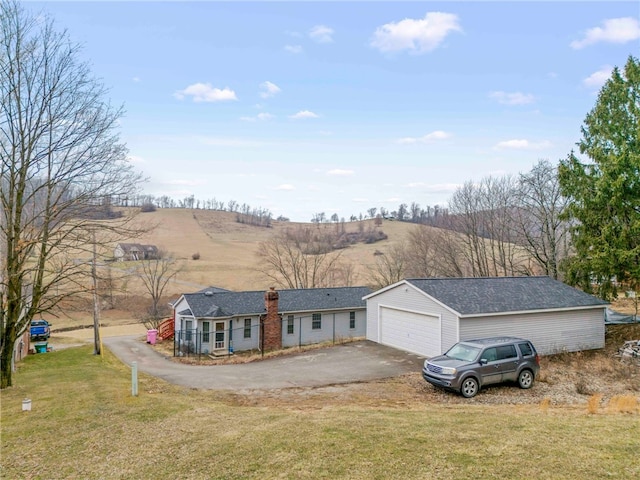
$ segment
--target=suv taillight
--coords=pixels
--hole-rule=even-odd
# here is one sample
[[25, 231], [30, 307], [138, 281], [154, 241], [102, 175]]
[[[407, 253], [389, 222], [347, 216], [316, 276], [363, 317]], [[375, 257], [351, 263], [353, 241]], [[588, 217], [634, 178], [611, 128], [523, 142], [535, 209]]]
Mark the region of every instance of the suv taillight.
[[538, 366], [540, 365], [540, 357], [537, 353], [535, 356], [535, 361]]

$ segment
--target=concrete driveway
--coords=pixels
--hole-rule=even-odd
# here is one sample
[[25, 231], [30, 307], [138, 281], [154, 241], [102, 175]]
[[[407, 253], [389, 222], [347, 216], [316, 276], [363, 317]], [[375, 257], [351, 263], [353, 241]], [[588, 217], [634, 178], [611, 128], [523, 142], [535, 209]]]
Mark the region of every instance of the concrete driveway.
[[165, 357], [157, 352], [136, 335], [105, 338], [102, 343], [127, 365], [137, 362], [138, 370], [177, 385], [202, 389], [244, 391], [243, 390], [265, 390], [295, 387], [314, 387], [345, 383], [360, 382], [392, 377], [411, 372], [420, 371], [424, 358], [367, 341], [361, 341], [244, 364], [229, 365], [197, 366], [181, 364]]

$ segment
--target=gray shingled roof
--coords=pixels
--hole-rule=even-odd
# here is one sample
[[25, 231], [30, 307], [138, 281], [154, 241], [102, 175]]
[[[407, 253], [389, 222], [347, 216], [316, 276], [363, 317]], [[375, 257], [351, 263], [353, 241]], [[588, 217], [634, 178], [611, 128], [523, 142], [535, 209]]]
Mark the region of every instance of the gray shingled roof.
[[[372, 292], [368, 287], [342, 287], [336, 288], [302, 289], [278, 290], [279, 296], [279, 312], [283, 313], [365, 308], [366, 304], [362, 298]], [[216, 291], [206, 295], [205, 291], [183, 295], [193, 315], [198, 318], [221, 318], [245, 315], [253, 315], [265, 313], [264, 291], [234, 292], [224, 292]]]
[[571, 308], [609, 305], [608, 303], [593, 296], [546, 276], [531, 277], [457, 278], [407, 279], [406, 281], [453, 310], [463, 315], [488, 314], [492, 313]]

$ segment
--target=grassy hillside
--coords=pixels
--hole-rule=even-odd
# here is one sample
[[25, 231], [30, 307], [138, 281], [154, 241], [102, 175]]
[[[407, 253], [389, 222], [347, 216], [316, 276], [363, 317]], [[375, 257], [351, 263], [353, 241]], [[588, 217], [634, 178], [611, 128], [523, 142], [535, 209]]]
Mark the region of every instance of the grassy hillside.
[[[269, 240], [284, 229], [312, 225], [289, 222], [274, 222], [271, 228], [260, 227], [237, 223], [235, 213], [206, 210], [170, 209], [159, 209], [155, 212], [141, 213], [134, 217], [134, 224], [149, 231], [140, 237], [121, 241], [155, 245], [183, 264], [182, 269], [166, 288], [163, 303], [174, 299], [180, 294], [193, 292], [212, 285], [236, 291], [249, 290], [265, 290], [274, 284], [260, 272], [260, 259], [257, 254], [260, 243]], [[100, 315], [101, 323], [110, 327], [138, 322], [149, 302], [149, 296], [139, 279], [132, 274], [138, 262], [115, 262], [104, 264], [100, 275], [106, 278], [108, 273], [115, 282], [111, 301], [103, 301]], [[344, 227], [349, 233], [376, 228], [388, 235], [388, 239], [374, 244], [359, 243], [341, 250], [342, 258], [354, 266], [353, 285], [363, 285], [367, 283], [367, 266], [375, 261], [374, 251], [378, 250], [385, 251], [391, 244], [403, 241], [413, 224], [386, 220], [380, 227], [375, 227], [373, 219], [360, 222], [346, 223]], [[61, 311], [51, 312], [46, 318], [54, 322], [55, 330], [91, 325], [93, 321], [91, 296], [62, 306]], [[112, 257], [116, 242], [99, 253], [104, 260]], [[334, 224], [322, 224], [313, 228], [332, 230], [339, 227]], [[82, 258], [87, 253], [79, 253], [77, 258], [88, 262], [91, 258]], [[103, 281], [101, 295], [106, 295], [107, 289]], [[199, 260], [192, 259], [195, 253], [199, 254]]]
[[[207, 286], [214, 285], [233, 290], [260, 290], [269, 288], [270, 282], [259, 273], [260, 263], [257, 253], [259, 244], [268, 240], [282, 230], [300, 225], [292, 222], [274, 222], [271, 228], [260, 227], [237, 223], [235, 213], [205, 210], [171, 209], [161, 209], [139, 215], [139, 222], [158, 225], [141, 239], [131, 240], [141, 243], [155, 244], [184, 262], [184, 269], [170, 287], [171, 293], [176, 294]], [[364, 284], [366, 280], [366, 266], [374, 261], [374, 251], [386, 249], [391, 244], [403, 240], [409, 230], [416, 227], [408, 223], [385, 221], [381, 227], [375, 227], [372, 219], [361, 222], [345, 223], [345, 230], [355, 233], [358, 229], [380, 228], [390, 238], [374, 244], [356, 244], [342, 251], [343, 258], [355, 266], [357, 284]], [[336, 224], [324, 224], [316, 227], [322, 229], [338, 229]], [[192, 260], [193, 253], [200, 253], [200, 260]]]

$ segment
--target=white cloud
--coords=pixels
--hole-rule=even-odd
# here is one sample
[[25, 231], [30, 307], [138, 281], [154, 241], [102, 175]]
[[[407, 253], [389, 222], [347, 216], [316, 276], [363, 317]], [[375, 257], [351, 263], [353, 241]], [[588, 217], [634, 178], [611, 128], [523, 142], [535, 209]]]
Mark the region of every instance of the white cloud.
[[284, 49], [289, 53], [298, 54], [302, 52], [302, 46], [298, 45], [285, 45]]
[[281, 92], [281, 90], [278, 86], [273, 83], [269, 81], [266, 81], [260, 84], [261, 91], [260, 96], [265, 99], [272, 97]]
[[437, 130], [421, 137], [406, 137], [398, 139], [396, 143], [403, 144], [415, 144], [419, 143], [426, 144], [432, 143], [440, 140], [444, 140], [452, 137], [452, 134], [441, 130]]
[[512, 139], [510, 140], [502, 141], [496, 144], [495, 148], [502, 149], [512, 149], [533, 150], [537, 150], [547, 148], [551, 146], [551, 143], [548, 141], [535, 142], [531, 142], [525, 139]]
[[253, 117], [249, 116], [240, 117], [240, 120], [249, 122], [264, 121], [271, 120], [269, 119], [275, 118], [274, 115], [270, 114], [266, 112], [263, 112]]
[[640, 21], [636, 18], [626, 17], [621, 18], [607, 19], [602, 22], [603, 27], [595, 27], [586, 31], [582, 39], [571, 42], [570, 46], [574, 49], [581, 49], [587, 46], [602, 42], [616, 43], [620, 44], [635, 40], [640, 39]]
[[529, 104], [534, 102], [535, 98], [532, 94], [525, 94], [520, 92], [516, 92], [510, 93], [502, 91], [495, 91], [490, 93], [489, 97], [498, 101], [499, 103], [507, 105], [522, 105]]
[[133, 77], [132, 80], [133, 82], [137, 83], [141, 82], [141, 78], [136, 76], [137, 77]]
[[599, 90], [611, 76], [612, 70], [614, 68], [608, 65], [603, 67], [599, 70], [593, 73], [582, 81], [583, 85], [591, 89], [595, 90]]
[[443, 42], [449, 33], [456, 31], [462, 32], [457, 15], [443, 12], [428, 12], [423, 19], [405, 19], [395, 23], [389, 23], [377, 28], [370, 45], [384, 52], [392, 52], [406, 50], [419, 54], [434, 50]]
[[334, 34], [334, 30], [332, 28], [322, 25], [317, 25], [312, 28], [309, 32], [309, 37], [318, 43], [332, 43], [333, 41], [332, 35]]
[[222, 101], [237, 100], [235, 92], [227, 87], [223, 89], [214, 88], [208, 83], [196, 83], [174, 93], [174, 97], [182, 101], [186, 97], [192, 97], [194, 102], [215, 102]]
[[290, 119], [295, 119], [293, 120], [302, 119], [319, 118], [319, 116], [313, 112], [307, 110], [304, 110], [300, 111], [295, 114], [289, 116]]
[[334, 176], [350, 176], [356, 173], [352, 170], [338, 169], [334, 169], [327, 172], [327, 175]]
[[278, 185], [275, 189], [281, 191], [291, 191], [295, 190], [295, 187], [293, 185], [289, 184], [280, 184], [282, 185]]

